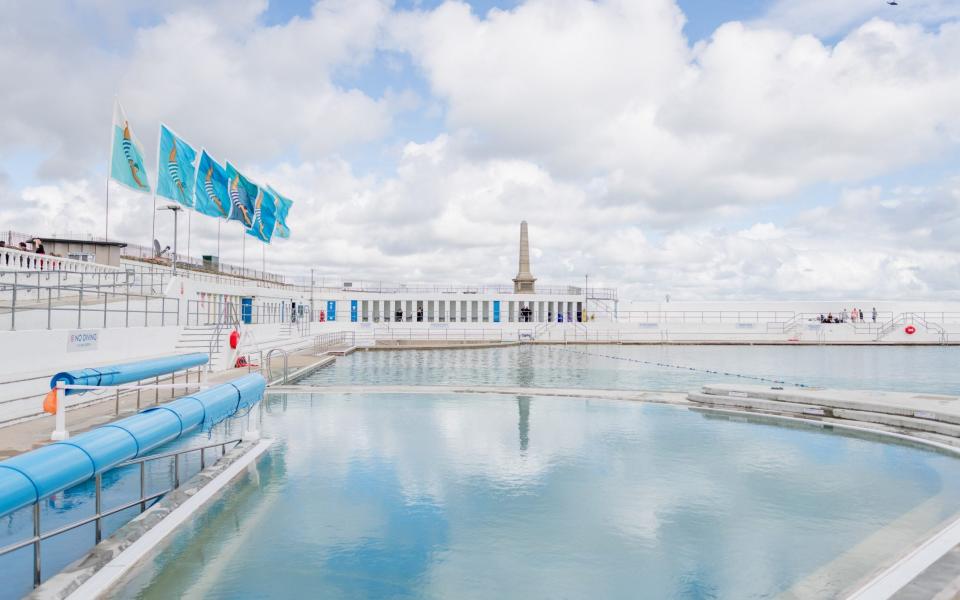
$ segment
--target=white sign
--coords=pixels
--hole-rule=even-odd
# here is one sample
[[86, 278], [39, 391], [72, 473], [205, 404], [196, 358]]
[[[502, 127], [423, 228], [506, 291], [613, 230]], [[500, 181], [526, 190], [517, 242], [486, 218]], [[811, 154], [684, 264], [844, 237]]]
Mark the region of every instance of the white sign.
[[67, 348], [67, 352], [88, 351], [97, 349], [99, 332], [98, 330], [78, 330], [69, 332]]

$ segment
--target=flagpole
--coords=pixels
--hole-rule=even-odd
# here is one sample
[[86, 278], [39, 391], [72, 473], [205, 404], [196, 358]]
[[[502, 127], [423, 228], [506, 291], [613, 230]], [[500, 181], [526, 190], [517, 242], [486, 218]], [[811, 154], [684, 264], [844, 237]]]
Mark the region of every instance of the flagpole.
[[265, 254], [266, 242], [262, 243], [262, 262], [261, 277], [263, 277], [266, 272], [265, 265]]
[[218, 272], [219, 270], [219, 264], [222, 258], [221, 255], [220, 243], [221, 239], [221, 219], [217, 218], [218, 228], [217, 246], [217, 250]]
[[188, 259], [190, 258], [191, 254], [190, 255], [191, 233], [192, 215], [192, 211], [188, 211], [188, 238], [187, 253]]
[[108, 242], [109, 236], [109, 182], [111, 177], [111, 173], [113, 157], [115, 133], [114, 128], [114, 118], [116, 114], [116, 106], [119, 100], [115, 95], [115, 102], [111, 116], [110, 136], [110, 148], [106, 172], [105, 208], [105, 233], [104, 240]]
[[159, 186], [161, 174], [161, 154], [160, 149], [161, 145], [162, 131], [163, 123], [159, 124], [161, 128], [158, 132], [157, 145], [157, 179], [153, 188], [153, 204], [152, 235], [151, 244], [156, 237], [155, 234], [155, 225], [157, 210], [156, 211], [157, 193], [157, 187]]
[[242, 256], [241, 265], [242, 271], [245, 270], [245, 239], [246, 235], [243, 227], [241, 227], [242, 247]]

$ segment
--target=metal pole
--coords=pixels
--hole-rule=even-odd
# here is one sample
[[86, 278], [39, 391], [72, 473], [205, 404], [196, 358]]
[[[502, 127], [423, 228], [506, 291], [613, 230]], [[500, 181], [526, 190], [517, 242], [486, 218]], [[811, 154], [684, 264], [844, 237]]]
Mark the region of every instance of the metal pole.
[[140, 513], [144, 512], [146, 508], [146, 502], [142, 500], [145, 496], [145, 461], [141, 461], [140, 464], [139, 474], [140, 486], [140, 496], [141, 500], [140, 505]]
[[115, 416], [119, 415], [120, 399], [120, 392], [119, 388], [116, 389], [115, 398]]
[[41, 559], [40, 536], [41, 532], [40, 517], [40, 504], [38, 500], [33, 506], [33, 530], [35, 541], [33, 545], [33, 553], [34, 563], [33, 567], [34, 575], [33, 579], [34, 583], [34, 587], [39, 587], [41, 583]]
[[95, 523], [95, 543], [98, 544], [102, 541], [102, 529], [100, 516], [102, 511], [102, 474], [97, 473], [95, 477], [95, 512], [96, 516]]
[[12, 294], [11, 317], [11, 331], [15, 330], [16, 301], [17, 295], [17, 274], [18, 273], [14, 272], [14, 281]]
[[172, 272], [175, 276], [177, 267], [177, 252], [178, 230], [178, 210], [174, 210], [174, 230], [174, 240], [172, 270]]

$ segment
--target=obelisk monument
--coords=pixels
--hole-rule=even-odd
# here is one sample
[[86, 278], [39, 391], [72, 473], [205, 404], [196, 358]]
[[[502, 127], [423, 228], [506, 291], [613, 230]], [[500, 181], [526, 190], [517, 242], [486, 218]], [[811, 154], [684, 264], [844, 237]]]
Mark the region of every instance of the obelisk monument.
[[530, 267], [528, 232], [527, 222], [523, 220], [520, 225], [519, 271], [517, 275], [513, 280], [515, 293], [534, 293], [535, 289], [534, 284], [536, 280], [531, 274]]

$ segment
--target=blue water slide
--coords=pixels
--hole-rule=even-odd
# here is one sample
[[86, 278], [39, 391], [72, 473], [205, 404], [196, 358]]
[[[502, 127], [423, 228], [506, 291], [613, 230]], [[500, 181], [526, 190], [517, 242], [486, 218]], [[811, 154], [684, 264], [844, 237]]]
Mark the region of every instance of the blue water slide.
[[138, 457], [199, 427], [210, 426], [254, 405], [262, 398], [267, 383], [261, 375], [254, 373], [144, 411], [83, 433], [67, 440], [54, 443], [0, 462], [0, 517], [88, 479], [127, 460]]
[[[101, 367], [62, 372], [53, 376], [50, 386], [52, 390], [59, 381], [69, 384], [82, 385], [120, 385], [167, 374], [206, 364], [208, 360], [208, 355], [204, 353], [191, 353]], [[89, 390], [66, 389], [67, 395], [84, 393]]]

